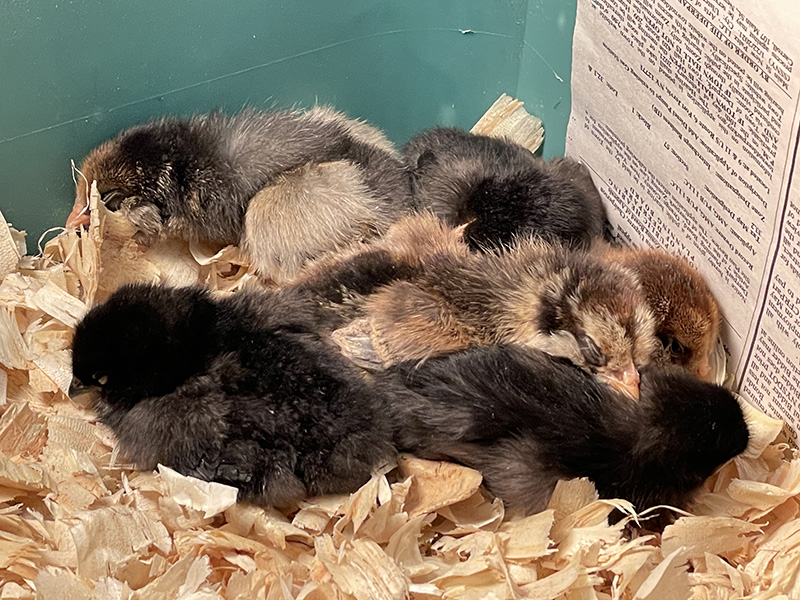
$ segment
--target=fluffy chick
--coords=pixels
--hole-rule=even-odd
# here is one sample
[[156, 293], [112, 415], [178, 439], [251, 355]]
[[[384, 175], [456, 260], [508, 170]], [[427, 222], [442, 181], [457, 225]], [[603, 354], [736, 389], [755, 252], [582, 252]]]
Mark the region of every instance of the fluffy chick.
[[635, 272], [641, 283], [644, 294], [655, 317], [655, 331], [661, 345], [654, 356], [654, 361], [663, 364], [671, 363], [679, 365], [703, 380], [709, 380], [712, 375], [709, 360], [719, 335], [721, 317], [719, 306], [704, 279], [694, 267], [684, 259], [656, 249], [614, 248], [608, 250], [603, 257], [605, 261], [623, 266]]
[[446, 256], [467, 258], [470, 250], [463, 240], [463, 228], [450, 228], [431, 212], [423, 211], [402, 218], [390, 226], [385, 234], [366, 243], [357, 243], [338, 253], [326, 256], [312, 263], [285, 289], [311, 295], [321, 304], [332, 308], [343, 316], [341, 324], [358, 316], [366, 297], [384, 286], [396, 281], [414, 280], [424, 272], [427, 266], [440, 257]]
[[352, 492], [369, 479], [372, 469], [393, 457], [389, 428], [378, 407], [380, 396], [323, 338], [313, 332], [317, 324], [315, 309], [300, 299], [281, 294], [243, 294], [216, 301], [201, 289], [135, 285], [121, 288], [102, 304], [92, 309], [76, 328], [73, 344], [73, 373], [78, 385], [100, 387], [94, 407], [101, 421], [114, 430], [123, 454], [141, 469], [153, 469], [159, 462], [184, 474], [237, 486], [240, 499], [267, 505], [285, 506], [307, 495]]
[[558, 479], [588, 476], [603, 498], [623, 498], [632, 502], [638, 511], [661, 505], [686, 509], [698, 488], [719, 466], [745, 450], [750, 436], [738, 401], [724, 388], [699, 381], [676, 367], [651, 367], [642, 371], [640, 402], [633, 403], [569, 364], [538, 352], [509, 345], [464, 351], [437, 357], [420, 365], [404, 363], [378, 376], [385, 386], [399, 385], [401, 389], [389, 409], [396, 426], [397, 448], [431, 459], [457, 461], [482, 471], [487, 487], [512, 509], [530, 514], [544, 510]]
[[412, 186], [415, 203], [420, 207], [431, 209], [451, 226], [466, 224], [465, 237], [471, 248], [478, 250], [499, 245], [509, 245], [517, 236], [534, 234], [577, 248], [588, 249], [594, 239], [603, 237], [606, 220], [601, 198], [585, 166], [566, 157], [545, 162], [536, 157], [527, 149], [509, 141], [469, 133], [456, 128], [435, 128], [423, 132], [411, 139], [403, 150], [412, 172]]
[[260, 276], [277, 285], [284, 285], [293, 280], [313, 257], [323, 256], [349, 246], [354, 241], [368, 240], [382, 234], [400, 215], [397, 206], [377, 199], [362, 179], [362, 170], [356, 165], [345, 160], [319, 164], [307, 165], [277, 176], [274, 182], [257, 193], [250, 203], [245, 218], [245, 249]]
[[[381, 231], [410, 207], [410, 182], [403, 160], [379, 130], [322, 106], [306, 111], [244, 111], [231, 117], [218, 112], [182, 120], [165, 118], [133, 127], [95, 148], [82, 163], [75, 204], [66, 225], [73, 226], [88, 222], [86, 210], [88, 183], [95, 179], [106, 207], [123, 212], [137, 227], [144, 241], [163, 235], [218, 244], [237, 244], [243, 241], [258, 262], [254, 265], [267, 277], [283, 278], [307, 258]], [[245, 219], [246, 210], [257, 193], [256, 210]]]
[[614, 264], [605, 264], [584, 253], [534, 239], [522, 240], [511, 248], [466, 255], [442, 254], [425, 266], [421, 275], [411, 281], [398, 281], [380, 289], [366, 300], [366, 311], [371, 321], [375, 348], [387, 363], [426, 359], [433, 354], [480, 345], [516, 343], [566, 358], [634, 398], [638, 396], [639, 368], [648, 364], [656, 343], [653, 316], [645, 301], [636, 278], [629, 270]]

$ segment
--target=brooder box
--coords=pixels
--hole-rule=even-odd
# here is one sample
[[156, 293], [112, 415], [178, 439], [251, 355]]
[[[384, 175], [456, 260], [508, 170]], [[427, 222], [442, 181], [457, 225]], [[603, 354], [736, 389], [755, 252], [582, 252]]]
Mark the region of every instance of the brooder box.
[[[0, 598], [527, 598], [771, 598], [798, 588], [800, 463], [786, 445], [773, 443], [781, 423], [749, 412], [754, 435], [749, 450], [708, 481], [693, 516], [684, 517], [658, 537], [624, 538], [622, 525], [608, 526], [607, 517], [614, 507], [631, 511], [625, 501], [599, 501], [588, 481], [560, 483], [547, 511], [521, 520], [506, 520], [501, 503], [481, 491], [479, 474], [463, 467], [403, 457], [398, 468], [378, 474], [353, 496], [312, 499], [292, 514], [235, 504], [231, 488], [192, 480], [167, 469], [141, 474], [115, 462], [111, 433], [97, 424], [84, 401], [67, 399], [70, 332], [89, 304], [129, 277], [201, 282], [223, 291], [235, 288], [246, 273], [246, 263], [234, 247], [214, 252], [168, 245], [147, 252], [132, 242], [123, 222], [97, 208], [90, 231], [80, 237], [70, 231], [47, 243], [40, 256], [22, 258], [20, 237], [0, 222], [0, 303]], [[470, 127], [502, 91], [515, 94], [546, 124], [545, 156], [561, 155], [569, 110], [569, 67], [574, 4], [526, 2], [298, 3], [126, 3], [77, 2], [46, 6], [27, 2], [5, 5], [0, 26], [4, 87], [0, 99], [0, 205], [7, 220], [29, 231], [29, 251], [43, 230], [62, 223], [73, 200], [69, 161], [122, 128], [157, 114], [190, 114], [218, 107], [324, 102], [380, 125], [397, 143], [434, 122]]]

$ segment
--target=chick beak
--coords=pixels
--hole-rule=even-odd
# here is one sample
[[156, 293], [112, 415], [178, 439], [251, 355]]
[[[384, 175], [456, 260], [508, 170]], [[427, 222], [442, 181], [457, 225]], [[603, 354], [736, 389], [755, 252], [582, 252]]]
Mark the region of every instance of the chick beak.
[[639, 386], [640, 380], [638, 371], [632, 361], [623, 368], [609, 371], [603, 375], [603, 379], [610, 385], [627, 396], [635, 400], [639, 400]]
[[67, 219], [66, 224], [66, 228], [75, 228], [88, 227], [90, 223], [90, 217], [88, 207], [87, 205], [82, 205], [77, 202], [76, 203]]
[[711, 381], [711, 368], [708, 360], [706, 360], [699, 364], [695, 370], [695, 375], [700, 379], [704, 381]]

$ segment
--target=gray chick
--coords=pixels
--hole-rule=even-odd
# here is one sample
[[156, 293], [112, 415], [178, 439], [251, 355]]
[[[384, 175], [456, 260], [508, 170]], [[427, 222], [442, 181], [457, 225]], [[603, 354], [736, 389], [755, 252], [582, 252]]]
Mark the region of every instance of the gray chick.
[[[269, 281], [289, 279], [305, 261], [353, 242], [382, 233], [389, 224], [410, 209], [410, 184], [404, 162], [379, 130], [323, 106], [304, 111], [269, 111], [247, 110], [232, 116], [217, 112], [184, 120], [165, 118], [132, 127], [94, 149], [83, 162], [73, 209], [66, 226], [79, 226], [88, 222], [86, 209], [88, 185], [94, 179], [107, 209], [121, 211], [139, 230], [141, 240], [148, 241], [164, 235], [214, 244], [243, 244], [250, 252], [256, 271]], [[254, 202], [252, 214], [247, 211]]]

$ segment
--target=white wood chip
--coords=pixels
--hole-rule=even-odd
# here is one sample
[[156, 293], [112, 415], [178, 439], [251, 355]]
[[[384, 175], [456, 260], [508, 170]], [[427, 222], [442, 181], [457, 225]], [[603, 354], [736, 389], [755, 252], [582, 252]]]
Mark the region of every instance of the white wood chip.
[[211, 517], [221, 513], [235, 504], [238, 492], [236, 488], [219, 483], [203, 481], [196, 478], [182, 475], [166, 466], [158, 464], [158, 470], [166, 486], [167, 492], [178, 504], [203, 512], [205, 518]]

